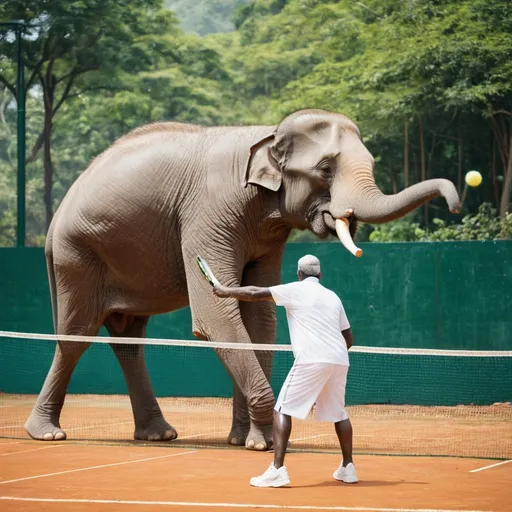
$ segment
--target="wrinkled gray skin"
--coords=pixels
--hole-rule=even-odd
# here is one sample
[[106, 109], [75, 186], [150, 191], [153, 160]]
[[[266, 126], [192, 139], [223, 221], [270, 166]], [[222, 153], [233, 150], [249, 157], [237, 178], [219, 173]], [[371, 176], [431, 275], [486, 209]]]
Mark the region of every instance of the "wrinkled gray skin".
[[[196, 265], [195, 256], [203, 255], [222, 284], [268, 286], [280, 283], [280, 270], [284, 244], [292, 228], [309, 229], [322, 238], [335, 233], [334, 219], [350, 216], [350, 231], [354, 233], [357, 220], [373, 223], [387, 222], [402, 216], [436, 196], [443, 195], [452, 211], [459, 209], [459, 198], [452, 183], [441, 178], [416, 184], [394, 196], [383, 195], [373, 181], [374, 160], [362, 142], [357, 126], [343, 115], [311, 110], [295, 112], [277, 126], [228, 127], [204, 127], [174, 123], [160, 123], [142, 127], [123, 137], [92, 162], [88, 169], [77, 179], [62, 202], [49, 229], [46, 252], [56, 330], [58, 334], [95, 335], [104, 324], [112, 336], [144, 338], [147, 322], [152, 315], [169, 312], [191, 305], [194, 335], [201, 339], [240, 342], [274, 343], [276, 319], [272, 302], [244, 302], [216, 298]], [[269, 448], [274, 398], [269, 382], [272, 361], [245, 351], [223, 352], [218, 355], [234, 380], [233, 423], [227, 442], [260, 450]], [[59, 342], [45, 383], [25, 427], [32, 438], [44, 440], [65, 440], [59, 419], [70, 377], [87, 344]], [[169, 440], [178, 437], [175, 429], [166, 422], [155, 398], [143, 355], [143, 346], [112, 345], [127, 382], [134, 415], [136, 439]]]

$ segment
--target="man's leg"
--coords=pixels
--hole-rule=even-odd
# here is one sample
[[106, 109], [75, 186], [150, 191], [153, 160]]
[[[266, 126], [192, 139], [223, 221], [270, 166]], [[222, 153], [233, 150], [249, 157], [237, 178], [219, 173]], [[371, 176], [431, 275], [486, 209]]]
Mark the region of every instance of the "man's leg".
[[340, 446], [342, 452], [343, 458], [342, 466], [345, 467], [350, 463], [353, 463], [352, 455], [353, 441], [353, 431], [351, 423], [349, 418], [335, 423], [335, 429], [339, 440]]
[[333, 473], [333, 477], [337, 480], [347, 483], [357, 483], [358, 479], [352, 457], [352, 441], [353, 435], [352, 426], [349, 418], [345, 419], [334, 423], [336, 432], [338, 437], [343, 457], [343, 460], [338, 469]]
[[325, 363], [310, 364], [294, 365], [288, 375], [279, 394], [274, 411], [273, 432], [273, 441], [275, 453], [274, 461], [263, 475], [250, 479], [251, 485], [259, 487], [280, 487], [290, 482], [284, 460], [292, 426], [291, 416], [305, 420], [330, 374], [325, 372]]
[[333, 474], [334, 479], [349, 483], [356, 483], [358, 480], [353, 462], [352, 455], [353, 434], [351, 422], [345, 409], [345, 391], [348, 369], [348, 367], [343, 365], [332, 365], [332, 374], [317, 400], [315, 416], [319, 421], [328, 421], [334, 423], [343, 456], [343, 462]]
[[261, 487], [280, 487], [289, 484], [290, 481], [286, 467], [284, 465], [284, 459], [286, 452], [287, 445], [291, 431], [291, 417], [276, 410], [275, 409], [273, 424], [273, 443], [275, 452], [274, 457], [274, 461], [266, 471], [261, 476], [257, 477], [251, 478], [250, 482], [252, 486]]
[[276, 469], [278, 469], [283, 466], [288, 442], [290, 436], [292, 423], [290, 416], [277, 411], [275, 411], [274, 414], [273, 430], [274, 452], [274, 465]]

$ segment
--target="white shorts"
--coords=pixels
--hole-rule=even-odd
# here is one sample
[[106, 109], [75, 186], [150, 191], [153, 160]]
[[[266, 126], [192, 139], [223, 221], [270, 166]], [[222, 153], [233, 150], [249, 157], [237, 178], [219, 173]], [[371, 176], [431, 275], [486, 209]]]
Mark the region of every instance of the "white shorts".
[[294, 364], [289, 373], [281, 389], [274, 410], [299, 419], [306, 419], [312, 408], [316, 402], [315, 413], [315, 419], [319, 421], [331, 422], [335, 423], [347, 419], [348, 415], [345, 409], [345, 391], [348, 369], [346, 365], [326, 363], [306, 363], [302, 364]]

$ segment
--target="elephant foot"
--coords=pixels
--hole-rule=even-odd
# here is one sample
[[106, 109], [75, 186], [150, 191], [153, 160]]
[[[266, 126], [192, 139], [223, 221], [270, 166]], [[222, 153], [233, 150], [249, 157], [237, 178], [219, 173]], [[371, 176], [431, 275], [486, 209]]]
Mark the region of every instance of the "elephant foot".
[[24, 427], [29, 436], [34, 440], [51, 441], [60, 441], [65, 440], [67, 436], [65, 432], [62, 430], [58, 421], [52, 421], [49, 417], [33, 412], [25, 423]]
[[134, 435], [134, 439], [138, 440], [155, 441], [170, 441], [176, 439], [178, 435], [177, 431], [160, 416], [151, 420], [143, 427], [136, 427]]
[[246, 439], [245, 444], [246, 448], [251, 450], [262, 451], [270, 450], [273, 446], [272, 429], [272, 424], [263, 426], [252, 425]]
[[228, 436], [228, 444], [235, 446], [244, 446], [249, 432], [249, 426], [234, 426]]

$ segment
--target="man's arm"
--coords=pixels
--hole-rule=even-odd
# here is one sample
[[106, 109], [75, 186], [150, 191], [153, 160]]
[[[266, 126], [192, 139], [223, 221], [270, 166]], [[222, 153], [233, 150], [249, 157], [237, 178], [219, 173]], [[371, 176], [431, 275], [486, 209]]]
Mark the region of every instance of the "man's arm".
[[353, 336], [350, 328], [349, 328], [342, 331], [342, 334], [345, 340], [347, 345], [347, 349], [350, 349], [353, 345]]
[[231, 297], [244, 301], [273, 301], [273, 298], [269, 288], [252, 286], [238, 287], [228, 287], [220, 285], [215, 285], [212, 292], [217, 296], [222, 298]]

